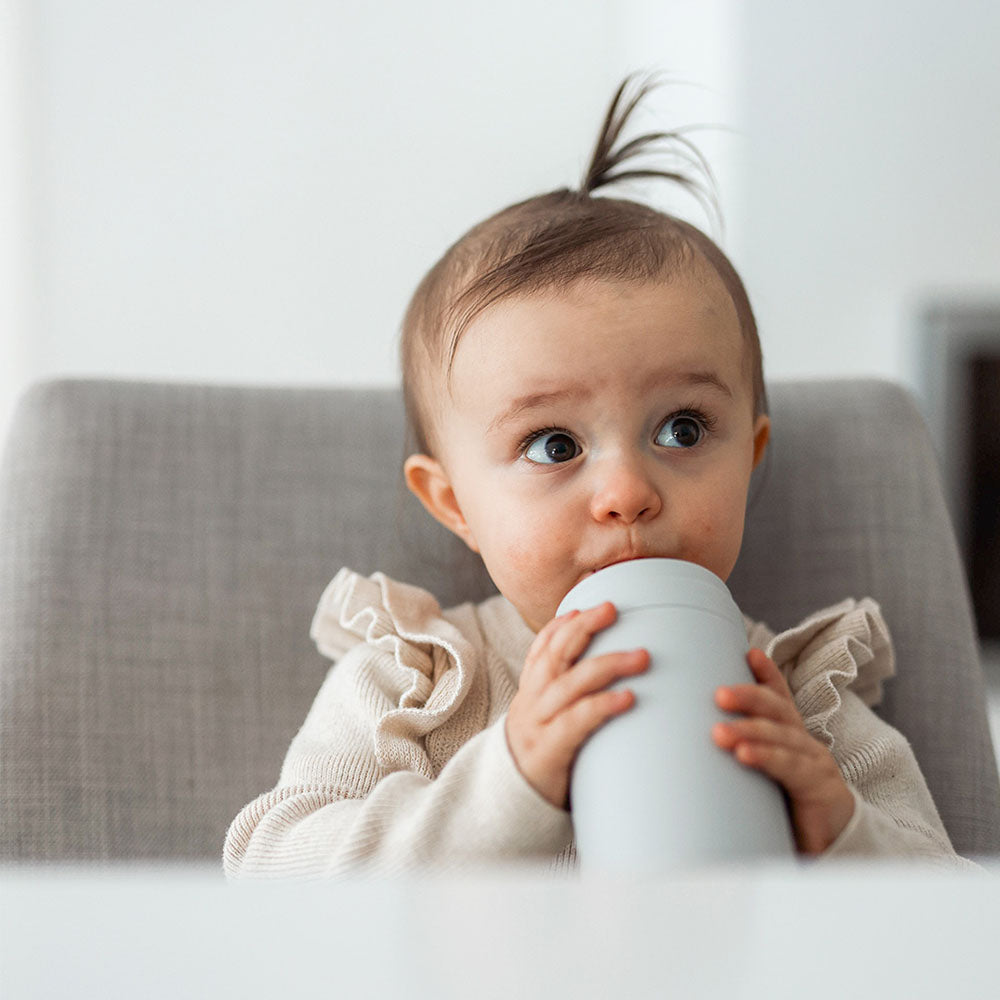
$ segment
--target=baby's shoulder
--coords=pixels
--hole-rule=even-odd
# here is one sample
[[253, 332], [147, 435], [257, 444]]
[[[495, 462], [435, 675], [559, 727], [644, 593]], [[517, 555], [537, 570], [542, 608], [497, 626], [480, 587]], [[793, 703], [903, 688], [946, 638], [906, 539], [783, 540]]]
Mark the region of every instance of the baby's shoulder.
[[895, 674], [895, 659], [890, 633], [879, 604], [867, 596], [859, 600], [851, 598], [813, 613], [796, 625], [776, 633], [764, 625], [745, 618], [749, 644], [764, 650], [780, 668], [804, 717], [826, 736], [828, 721], [841, 705], [844, 693], [849, 690], [870, 708], [882, 701], [884, 682]]
[[433, 774], [452, 751], [485, 726], [488, 715], [488, 679], [482, 667], [484, 659], [459, 608], [443, 611], [437, 599], [425, 589], [396, 581], [380, 572], [366, 576], [345, 567], [326, 585], [309, 632], [321, 653], [336, 661], [326, 677], [306, 724], [313, 731], [342, 733], [353, 725], [356, 737], [373, 746], [381, 768], [390, 771], [413, 767], [424, 751], [430, 754], [428, 775]]
[[412, 630], [408, 625], [423, 631], [441, 616], [440, 605], [428, 591], [392, 579], [380, 572], [365, 576], [345, 566], [338, 571], [322, 593], [310, 625], [310, 636], [322, 654], [335, 660], [360, 643], [378, 644], [386, 636]]
[[[336, 661], [358, 645], [399, 651], [401, 644], [412, 649], [418, 657], [422, 654], [430, 658], [436, 649], [443, 651], [453, 660], [474, 658], [487, 642], [483, 632], [484, 621], [490, 628], [498, 613], [492, 606], [503, 599], [496, 597], [477, 605], [469, 602], [443, 610], [437, 598], [424, 588], [396, 580], [379, 571], [367, 576], [344, 566], [326, 587], [317, 605], [310, 628], [310, 636], [322, 654]], [[486, 608], [485, 618], [480, 618], [480, 609]]]

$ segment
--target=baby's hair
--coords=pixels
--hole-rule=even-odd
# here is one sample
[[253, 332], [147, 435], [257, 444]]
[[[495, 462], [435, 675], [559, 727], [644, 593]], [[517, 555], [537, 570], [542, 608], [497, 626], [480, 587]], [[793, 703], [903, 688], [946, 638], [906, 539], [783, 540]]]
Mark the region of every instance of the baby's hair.
[[[622, 100], [636, 73], [623, 80], [613, 98], [579, 190], [563, 188], [511, 205], [470, 229], [446, 251], [418, 285], [403, 319], [400, 350], [404, 398], [411, 437], [409, 449], [434, 455], [433, 419], [435, 391], [446, 390], [458, 345], [466, 328], [483, 310], [507, 297], [564, 289], [583, 277], [638, 284], [669, 278], [703, 258], [715, 269], [734, 303], [746, 347], [756, 415], [767, 412], [760, 347], [755, 320], [744, 285], [730, 261], [714, 241], [690, 223], [639, 202], [593, 193], [623, 179], [659, 177], [680, 184], [703, 204], [715, 205], [714, 179], [702, 155], [679, 130], [645, 134], [615, 149], [622, 129], [637, 105], [659, 82], [649, 76], [623, 108]], [[621, 167], [660, 142], [695, 175], [676, 170]], [[432, 386], [433, 373], [446, 375]]]

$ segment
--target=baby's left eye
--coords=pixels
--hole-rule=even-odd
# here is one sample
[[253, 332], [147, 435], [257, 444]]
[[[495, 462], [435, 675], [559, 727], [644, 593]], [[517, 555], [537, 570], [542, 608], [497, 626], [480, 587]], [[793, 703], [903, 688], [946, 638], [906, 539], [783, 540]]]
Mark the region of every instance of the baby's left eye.
[[700, 443], [705, 434], [705, 429], [700, 421], [692, 415], [678, 415], [667, 420], [658, 431], [656, 437], [656, 443], [666, 447], [685, 448], [690, 448]]

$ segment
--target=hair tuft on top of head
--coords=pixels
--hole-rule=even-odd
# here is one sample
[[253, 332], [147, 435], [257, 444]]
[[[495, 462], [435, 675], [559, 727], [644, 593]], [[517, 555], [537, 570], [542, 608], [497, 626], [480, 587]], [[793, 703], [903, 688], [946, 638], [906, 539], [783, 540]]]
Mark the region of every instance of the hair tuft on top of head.
[[[620, 85], [608, 109], [590, 161], [580, 186], [580, 194], [591, 195], [600, 188], [628, 179], [663, 178], [679, 184], [695, 198], [708, 215], [722, 228], [722, 217], [719, 207], [715, 177], [705, 157], [684, 134], [699, 126], [643, 134], [615, 148], [626, 124], [645, 97], [657, 87], [669, 82], [654, 72], [644, 74], [637, 72], [626, 77]], [[645, 154], [664, 151], [676, 157], [679, 169], [673, 170], [645, 168], [622, 169], [622, 165]], [[631, 84], [639, 88], [623, 106], [623, 99]]]
[[[620, 145], [621, 134], [638, 105], [659, 82], [654, 75], [632, 74], [619, 86], [604, 119], [581, 189], [558, 188], [509, 205], [473, 226], [447, 249], [416, 287], [404, 316], [399, 342], [404, 398], [415, 450], [436, 454], [437, 415], [448, 392], [459, 344], [479, 314], [508, 298], [565, 290], [581, 279], [631, 283], [666, 280], [702, 259], [715, 270], [732, 299], [746, 345], [756, 413], [767, 413], [760, 345], [752, 308], [741, 278], [718, 244], [697, 226], [641, 200], [606, 191], [613, 183], [638, 178], [661, 178], [674, 182], [696, 197], [709, 216], [721, 224], [715, 180], [705, 159], [680, 130], [647, 133]], [[647, 152], [656, 154], [655, 169], [634, 162]], [[628, 97], [630, 84], [637, 84], [637, 92]]]

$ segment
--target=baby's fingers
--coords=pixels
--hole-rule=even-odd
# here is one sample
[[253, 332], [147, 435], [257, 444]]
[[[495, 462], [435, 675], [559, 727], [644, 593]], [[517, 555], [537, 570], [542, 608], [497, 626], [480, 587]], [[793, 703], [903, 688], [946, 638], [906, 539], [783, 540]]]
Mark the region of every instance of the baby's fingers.
[[732, 750], [742, 743], [766, 743], [784, 747], [805, 755], [812, 755], [818, 753], [824, 749], [803, 729], [764, 718], [754, 718], [718, 723], [712, 729], [712, 739], [722, 748]]
[[738, 745], [735, 752], [735, 758], [741, 763], [761, 771], [782, 785], [791, 798], [797, 798], [815, 782], [817, 760], [813, 758], [805, 756], [796, 750], [770, 743], [751, 743], [745, 742]]
[[557, 675], [571, 666], [584, 651], [596, 633], [612, 624], [617, 619], [617, 612], [612, 602], [606, 601], [598, 605], [580, 612], [555, 631], [545, 654], [550, 661], [550, 675]]
[[762, 771], [781, 784], [793, 799], [808, 799], [822, 791], [825, 781], [840, 781], [840, 774], [835, 762], [827, 750], [804, 730], [763, 719], [754, 719], [718, 724], [712, 728], [712, 737], [718, 746], [731, 752], [743, 764]]
[[645, 671], [649, 665], [649, 652], [643, 649], [607, 653], [582, 660], [553, 681], [542, 691], [538, 700], [538, 718], [543, 723], [547, 722], [582, 698], [604, 689], [616, 680]]
[[790, 695], [786, 696], [763, 684], [748, 684], [718, 688], [715, 693], [715, 703], [725, 711], [751, 716], [768, 718], [780, 722], [801, 725], [801, 717]]
[[521, 686], [527, 685], [537, 690], [568, 669], [583, 652], [595, 634], [615, 621], [618, 613], [610, 601], [582, 611], [572, 611], [551, 621], [540, 631], [528, 652], [521, 678]]
[[573, 759], [586, 739], [612, 717], [623, 712], [634, 704], [635, 696], [631, 690], [604, 690], [580, 699], [564, 710], [551, 721], [550, 729], [562, 755], [569, 761]]
[[788, 698], [792, 698], [791, 692], [783, 675], [774, 661], [758, 648], [752, 648], [747, 655], [747, 661], [757, 681], [779, 694]]
[[740, 763], [766, 775], [782, 786], [787, 794], [793, 828], [798, 849], [805, 854], [819, 854], [834, 841], [850, 820], [854, 807], [854, 799], [831, 753], [800, 726], [784, 725], [768, 719], [753, 718], [718, 724], [712, 728], [712, 736], [717, 745], [732, 753]]

